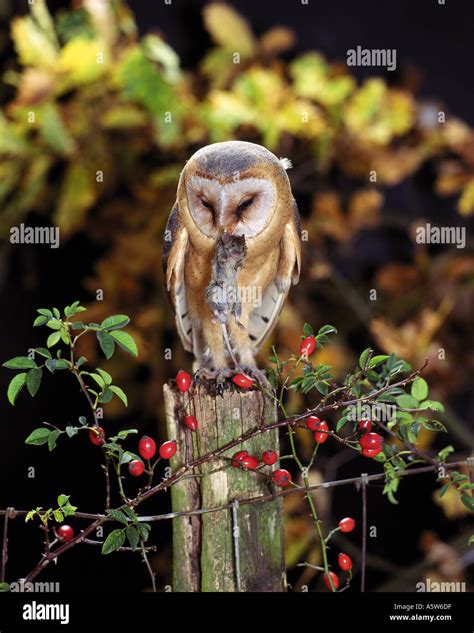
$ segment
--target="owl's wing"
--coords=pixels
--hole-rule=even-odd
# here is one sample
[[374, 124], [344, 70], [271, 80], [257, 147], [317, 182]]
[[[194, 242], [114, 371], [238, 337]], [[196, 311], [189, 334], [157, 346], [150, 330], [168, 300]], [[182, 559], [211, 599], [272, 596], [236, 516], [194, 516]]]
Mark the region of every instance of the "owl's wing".
[[254, 347], [258, 349], [274, 327], [278, 318], [292, 282], [294, 285], [299, 281], [301, 261], [301, 229], [298, 210], [295, 202], [294, 206], [295, 210], [292, 219], [285, 225], [280, 245], [280, 258], [277, 273], [272, 283], [270, 283], [262, 297], [262, 303], [251, 312], [249, 323], [249, 336]]
[[175, 204], [168, 219], [163, 246], [163, 268], [166, 280], [166, 287], [171, 299], [174, 308], [178, 333], [185, 349], [189, 351], [193, 351], [192, 336], [192, 327], [188, 312], [184, 279], [184, 268], [185, 258], [188, 246], [188, 233], [185, 227], [180, 224], [177, 204]]

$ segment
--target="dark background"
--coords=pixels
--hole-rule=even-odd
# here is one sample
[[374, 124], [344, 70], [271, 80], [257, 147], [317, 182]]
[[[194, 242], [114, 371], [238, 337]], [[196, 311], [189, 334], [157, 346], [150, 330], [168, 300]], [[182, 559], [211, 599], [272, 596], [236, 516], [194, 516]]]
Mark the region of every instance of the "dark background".
[[[301, 6], [299, 0], [268, 2], [250, 0], [230, 3], [249, 19], [258, 35], [277, 23], [293, 28], [297, 35], [297, 45], [291, 56], [305, 50], [318, 49], [330, 59], [345, 59], [347, 49], [360, 45], [367, 48], [397, 48], [397, 72], [385, 74], [386, 80], [396, 82], [408, 73], [419, 86], [418, 95], [434, 98], [470, 124], [474, 124], [473, 53], [472, 27], [474, 16], [474, 4], [468, 1], [448, 0], [445, 7], [434, 0], [356, 0], [310, 1], [309, 6]], [[28, 508], [39, 501], [47, 508], [59, 492], [70, 491], [74, 502], [82, 509], [101, 510], [102, 492], [97, 483], [98, 462], [88, 450], [86, 460], [81, 457], [80, 443], [88, 444], [86, 438], [78, 438], [53, 455], [44, 450], [23, 445], [26, 434], [44, 420], [64, 419], [63, 411], [75, 416], [84, 412], [82, 400], [71, 386], [67, 376], [58, 375], [54, 381], [47, 381], [36, 400], [21, 397], [13, 410], [3, 396], [0, 400], [1, 419], [4, 425], [0, 440], [0, 507]], [[30, 347], [41, 344], [39, 331], [30, 329], [34, 311], [38, 306], [63, 305], [77, 298], [86, 301], [94, 299], [81, 286], [98, 253], [97, 248], [83, 235], [72, 237], [67, 249], [37, 249], [34, 259], [39, 285], [31, 283], [31, 264], [27, 250], [12, 252], [0, 292], [2, 345], [2, 357], [6, 359], [22, 353], [26, 343]], [[448, 522], [440, 509], [431, 504], [430, 493], [434, 488], [433, 477], [419, 477], [413, 486], [401, 486], [399, 498], [402, 507], [412, 508], [416, 529], [412, 531], [408, 523], [401, 533], [397, 528], [398, 507], [390, 505], [377, 488], [369, 491], [369, 524], [374, 517], [384, 534], [373, 547], [378, 553], [403, 565], [420, 555], [418, 541], [420, 529], [435, 523], [442, 538], [448, 538], [456, 531], [456, 522]], [[111, 556], [105, 563], [98, 550], [79, 546], [44, 573], [40, 580], [61, 580], [63, 590], [140, 590], [147, 585], [146, 575], [138, 557], [130, 555]], [[176, 0], [169, 7], [160, 1], [142, 1], [129, 2], [136, 15], [141, 31], [158, 30], [177, 51], [185, 67], [193, 67], [210, 45], [209, 37], [202, 27], [201, 9], [205, 2]], [[20, 576], [31, 567], [40, 548], [40, 537], [17, 519], [12, 530], [8, 575], [13, 578]], [[433, 215], [443, 217], [447, 202], [440, 204], [421, 182], [421, 191], [410, 181], [394, 188], [389, 194], [396, 205], [410, 206], [412, 211], [431, 204]], [[359, 515], [359, 499], [355, 489], [351, 495], [336, 492], [334, 499], [335, 515]], [[164, 522], [153, 531], [153, 542], [168, 544], [160, 556], [167, 558], [170, 570], [170, 525]], [[357, 261], [351, 256], [339, 262], [342, 273], [347, 269], [363, 271], [373, 261], [362, 258]], [[124, 426], [136, 426], [151, 435], [154, 431], [150, 421], [133, 412], [133, 416], [124, 419]], [[166, 511], [168, 501], [155, 499], [142, 509], [145, 513]], [[356, 329], [353, 334], [361, 350], [368, 343], [366, 334]], [[5, 393], [10, 375], [3, 370], [0, 374], [0, 393]], [[359, 78], [373, 74], [372, 69], [352, 68]], [[34, 484], [27, 477], [25, 464], [36, 468]], [[380, 580], [377, 574], [368, 572], [368, 589]], [[16, 12], [22, 12], [26, 4], [17, 0], [13, 4]], [[373, 257], [384, 250], [384, 243], [375, 243]], [[170, 578], [158, 577], [160, 590]], [[394, 257], [404, 259], [405, 244]], [[378, 471], [377, 465], [369, 464], [366, 470]], [[62, 3], [50, 2], [50, 8], [59, 7]], [[467, 394], [462, 406], [470, 402]], [[339, 474], [350, 476], [342, 468]], [[138, 369], [137, 380], [142, 378]]]

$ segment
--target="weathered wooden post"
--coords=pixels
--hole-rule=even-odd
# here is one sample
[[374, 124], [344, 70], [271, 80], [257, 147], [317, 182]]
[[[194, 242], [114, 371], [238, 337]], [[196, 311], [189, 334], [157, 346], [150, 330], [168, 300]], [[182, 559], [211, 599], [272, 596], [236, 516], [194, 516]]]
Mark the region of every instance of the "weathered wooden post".
[[[221, 456], [200, 466], [194, 476], [187, 477], [172, 486], [172, 511], [209, 509], [231, 503], [233, 508], [173, 519], [173, 590], [188, 592], [211, 591], [223, 592], [284, 591], [286, 587], [283, 542], [282, 499], [239, 506], [238, 500], [270, 493], [268, 479], [255, 473], [231, 467], [228, 461]], [[250, 429], [276, 421], [276, 409], [273, 401], [258, 391], [239, 392], [232, 384], [227, 384], [223, 396], [215, 395], [215, 388], [212, 382], [203, 381], [196, 389], [184, 394], [180, 393], [172, 383], [165, 385], [164, 390], [168, 435], [177, 442], [178, 450], [171, 464], [174, 468], [217, 449], [237, 438]], [[260, 434], [224, 455], [230, 457], [239, 450], [245, 450], [259, 458], [264, 450], [278, 450], [278, 432], [273, 430]], [[195, 416], [199, 422], [199, 429], [193, 433], [182, 424], [185, 413]]]

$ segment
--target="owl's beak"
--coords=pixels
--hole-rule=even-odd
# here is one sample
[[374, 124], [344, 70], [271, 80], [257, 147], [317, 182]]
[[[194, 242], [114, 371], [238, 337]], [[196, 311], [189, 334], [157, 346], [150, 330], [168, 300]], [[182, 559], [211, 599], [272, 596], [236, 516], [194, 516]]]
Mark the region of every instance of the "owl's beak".
[[238, 223], [238, 221], [232, 223], [227, 226], [226, 231], [232, 235], [233, 235], [237, 227]]

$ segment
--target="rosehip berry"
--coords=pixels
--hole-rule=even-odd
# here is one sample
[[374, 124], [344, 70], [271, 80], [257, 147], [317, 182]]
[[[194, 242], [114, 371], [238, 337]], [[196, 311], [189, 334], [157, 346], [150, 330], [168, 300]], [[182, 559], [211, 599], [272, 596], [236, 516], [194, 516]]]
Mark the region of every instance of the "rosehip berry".
[[320, 421], [316, 426], [316, 430], [314, 434], [314, 438], [317, 443], [320, 444], [324, 443], [327, 440], [329, 436], [328, 432], [329, 430], [328, 424], [324, 421]]
[[252, 387], [254, 383], [253, 379], [249, 377], [244, 374], [237, 374], [232, 377], [232, 382], [233, 380], [234, 384], [243, 389], [248, 389]]
[[184, 418], [184, 423], [186, 427], [188, 427], [191, 431], [195, 431], [197, 429], [198, 425], [197, 419], [193, 416], [189, 415]]
[[240, 461], [240, 465], [247, 469], [251, 470], [255, 470], [258, 466], [258, 460], [256, 457], [249, 455], [246, 456]]
[[[339, 581], [338, 577], [334, 572], [330, 571], [328, 576], [330, 576], [335, 590], [337, 590], [339, 586]], [[324, 581], [327, 587], [332, 591], [332, 588], [328, 577], [325, 573], [324, 577]]]
[[67, 542], [71, 541], [74, 537], [74, 530], [71, 526], [67, 525], [62, 525], [58, 528], [57, 533], [58, 537], [61, 541], [66, 542]]
[[143, 436], [139, 442], [139, 447], [138, 445], [140, 455], [145, 459], [152, 459], [156, 452], [156, 442], [151, 438], [147, 436]]
[[372, 458], [379, 454], [379, 453], [383, 451], [381, 446], [374, 448], [363, 448], [361, 452], [362, 455], [367, 457]]
[[239, 451], [233, 455], [231, 462], [232, 467], [239, 467], [239, 466], [243, 459], [247, 457], [249, 452], [245, 451]]
[[278, 469], [273, 472], [271, 476], [273, 483], [277, 486], [281, 487], [285, 487], [289, 485], [292, 480], [291, 474], [287, 470], [283, 469]]
[[278, 457], [278, 456], [277, 452], [270, 450], [266, 451], [262, 454], [262, 462], [266, 465], [272, 465], [277, 461]]
[[358, 427], [359, 431], [370, 433], [372, 429], [372, 422], [368, 419], [363, 419], [359, 421]]
[[366, 433], [360, 438], [359, 443], [363, 449], [370, 449], [381, 448], [382, 440], [381, 436], [376, 433]]
[[309, 430], [314, 431], [317, 429], [317, 425], [320, 423], [320, 419], [316, 416], [312, 415], [313, 416], [308, 417], [306, 421], [306, 425]]
[[192, 378], [190, 374], [184, 370], [180, 370], [176, 376], [176, 385], [179, 390], [183, 393], [187, 392], [190, 387], [192, 382]]
[[89, 438], [91, 442], [92, 443], [97, 446], [100, 446], [104, 444], [106, 439], [105, 434], [105, 430], [101, 427], [95, 428], [95, 427], [89, 430]]
[[316, 347], [316, 341], [314, 336], [308, 336], [301, 342], [300, 349], [300, 356], [307, 358], [313, 353]]
[[129, 463], [128, 468], [130, 474], [137, 477], [143, 474], [144, 470], [144, 465], [142, 461], [140, 460], [134, 460]]
[[346, 533], [350, 532], [354, 529], [355, 525], [355, 520], [352, 518], [348, 517], [341, 519], [338, 525], [340, 529], [340, 531]]
[[164, 459], [169, 459], [175, 455], [177, 448], [176, 442], [174, 441], [167, 441], [162, 444], [159, 449], [159, 455]]
[[342, 571], [348, 571], [352, 569], [353, 565], [351, 558], [346, 554], [341, 552], [338, 556], [338, 564]]

